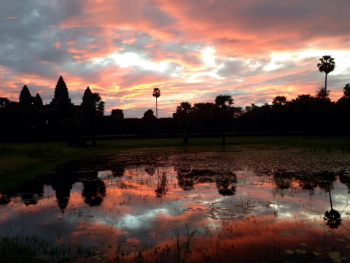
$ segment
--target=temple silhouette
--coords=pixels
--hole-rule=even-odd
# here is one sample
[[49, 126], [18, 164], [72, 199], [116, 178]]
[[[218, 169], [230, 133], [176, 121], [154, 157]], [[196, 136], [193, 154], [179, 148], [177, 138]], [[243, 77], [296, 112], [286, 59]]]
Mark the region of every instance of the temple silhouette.
[[[39, 93], [32, 97], [29, 89], [25, 84], [20, 93], [19, 102], [8, 102], [14, 105], [9, 118], [0, 118], [4, 128], [0, 132], [0, 139], [5, 141], [8, 139], [34, 139], [32, 138], [64, 139], [68, 129], [78, 130], [73, 121], [79, 121], [80, 115], [81, 105], [74, 105], [69, 95], [69, 90], [62, 76], [60, 76], [54, 90], [54, 95], [50, 103], [44, 104]], [[94, 123], [93, 128], [97, 135], [113, 136], [126, 136], [135, 135], [143, 137], [152, 135], [156, 129], [164, 133], [168, 133], [174, 130], [174, 123], [172, 118], [162, 118], [157, 120], [157, 128], [156, 125], [156, 119], [152, 110], [148, 110], [143, 118], [124, 118], [124, 114], [122, 109], [112, 109], [110, 116], [100, 116]], [[79, 136], [89, 136], [89, 132], [83, 127], [79, 127]], [[88, 86], [83, 93], [92, 93]], [[18, 121], [13, 120], [15, 117]]]

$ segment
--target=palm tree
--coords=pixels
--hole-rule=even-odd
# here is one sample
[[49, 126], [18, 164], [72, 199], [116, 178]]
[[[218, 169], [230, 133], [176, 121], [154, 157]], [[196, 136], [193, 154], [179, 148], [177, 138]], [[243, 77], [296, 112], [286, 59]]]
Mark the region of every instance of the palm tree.
[[324, 72], [325, 74], [325, 91], [327, 91], [327, 75], [334, 70], [335, 66], [334, 58], [333, 58], [330, 56], [326, 55], [319, 59], [321, 63], [318, 63], [317, 66], [318, 67], [320, 72]]
[[157, 100], [159, 96], [160, 98], [161, 92], [159, 88], [154, 88], [153, 93], [153, 95], [156, 99], [156, 118], [158, 118], [157, 109]]

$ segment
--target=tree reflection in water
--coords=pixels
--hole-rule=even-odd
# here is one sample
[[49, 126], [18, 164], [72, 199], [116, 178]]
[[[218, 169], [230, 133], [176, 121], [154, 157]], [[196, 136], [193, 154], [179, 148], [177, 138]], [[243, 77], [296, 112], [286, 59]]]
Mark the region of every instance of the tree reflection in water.
[[[11, 197], [20, 196], [23, 202], [27, 206], [37, 204], [39, 200], [43, 198], [44, 190], [44, 186], [51, 186], [55, 193], [58, 205], [61, 211], [64, 212], [68, 206], [71, 192], [73, 185], [82, 181], [84, 188], [81, 193], [85, 200], [84, 201], [91, 206], [95, 206], [100, 205], [103, 201], [103, 199], [106, 195], [106, 187], [104, 182], [98, 178], [98, 171], [90, 172], [83, 172], [59, 171], [50, 176], [27, 182], [15, 191], [8, 193], [0, 194], [0, 205], [5, 205], [11, 202]], [[125, 170], [117, 169], [117, 175], [124, 173]]]
[[51, 182], [51, 185], [54, 190], [55, 190], [56, 194], [57, 201], [58, 205], [62, 211], [64, 211], [68, 205], [69, 200], [70, 196], [70, 192], [74, 183], [68, 180], [64, 180], [57, 178]]
[[191, 171], [189, 170], [177, 170], [177, 175], [178, 185], [185, 191], [189, 191], [194, 189], [195, 181], [194, 177], [193, 177], [189, 175]]
[[102, 203], [104, 198], [106, 195], [106, 188], [105, 184], [102, 180], [98, 179], [95, 180], [83, 182], [84, 188], [82, 192], [82, 196], [84, 197], [84, 202], [90, 205], [91, 206], [98, 206]]
[[235, 194], [236, 188], [235, 184], [237, 183], [237, 178], [235, 174], [231, 172], [230, 176], [226, 176], [222, 178], [217, 178], [216, 181], [216, 185], [218, 189], [219, 194], [223, 195], [224, 196], [231, 196]]
[[146, 169], [145, 167], [145, 172], [151, 176], [153, 176], [155, 173], [156, 169], [153, 167], [147, 167]]
[[167, 180], [166, 171], [163, 170], [161, 173], [161, 175], [159, 175], [159, 168], [158, 171], [158, 186], [156, 190], [155, 189], [156, 197], [161, 197], [165, 196], [168, 191]]
[[[330, 202], [331, 210], [325, 212], [324, 220], [328, 220], [326, 224], [330, 227], [328, 228], [336, 229], [340, 225], [342, 220], [339, 212], [333, 208], [331, 193], [331, 191], [333, 188], [333, 184], [336, 180], [336, 173], [326, 172], [316, 173], [311, 175], [299, 174], [293, 174], [281, 172], [274, 173], [274, 177], [273, 177], [276, 187], [281, 190], [290, 188], [293, 181], [297, 181], [302, 189], [308, 190], [312, 192], [318, 187], [328, 193]], [[340, 175], [340, 181], [348, 186], [349, 190], [350, 181], [348, 177]]]
[[294, 177], [293, 179], [293, 175], [290, 174], [283, 171], [275, 171], [277, 172], [273, 172], [273, 179], [276, 186], [279, 190], [289, 189], [291, 187]]
[[11, 200], [10, 196], [4, 193], [0, 193], [0, 205], [6, 205], [10, 203], [11, 201]]
[[219, 194], [225, 196], [231, 196], [235, 194], [236, 188], [237, 178], [236, 174], [228, 171], [224, 172], [220, 171], [204, 170], [195, 170], [177, 169], [177, 175], [178, 183], [181, 188], [186, 191], [189, 191], [194, 189], [195, 184], [206, 183], [215, 183]]
[[44, 183], [42, 182], [31, 181], [26, 183], [25, 187], [22, 187], [20, 196], [26, 206], [33, 205], [37, 204], [39, 198], [43, 197], [43, 191]]
[[327, 220], [327, 222], [326, 224], [330, 227], [328, 228], [334, 229], [338, 228], [338, 227], [341, 223], [341, 216], [339, 212], [337, 210], [333, 209], [333, 207], [331, 195], [331, 191], [330, 189], [328, 190], [330, 201], [331, 210], [330, 211], [326, 211], [325, 214], [324, 220]]

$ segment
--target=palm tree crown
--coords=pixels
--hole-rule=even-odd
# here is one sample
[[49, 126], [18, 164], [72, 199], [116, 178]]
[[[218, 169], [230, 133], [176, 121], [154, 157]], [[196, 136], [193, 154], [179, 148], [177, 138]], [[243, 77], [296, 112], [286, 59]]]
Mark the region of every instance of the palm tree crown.
[[156, 99], [156, 118], [158, 118], [157, 104], [157, 100], [159, 96], [160, 98], [161, 92], [159, 88], [154, 88], [153, 93], [153, 95]]
[[160, 97], [161, 93], [160, 89], [158, 88], [154, 88], [153, 92], [153, 96], [157, 98]]
[[335, 66], [334, 58], [333, 58], [330, 56], [326, 55], [319, 59], [321, 63], [318, 63], [317, 66], [318, 67], [320, 72], [325, 72], [325, 74], [328, 74], [334, 70]]
[[325, 74], [325, 91], [327, 91], [327, 75], [334, 70], [335, 66], [334, 58], [328, 55], [325, 55], [319, 59], [320, 61], [321, 62], [317, 64], [317, 68], [318, 67], [320, 72], [324, 72]]

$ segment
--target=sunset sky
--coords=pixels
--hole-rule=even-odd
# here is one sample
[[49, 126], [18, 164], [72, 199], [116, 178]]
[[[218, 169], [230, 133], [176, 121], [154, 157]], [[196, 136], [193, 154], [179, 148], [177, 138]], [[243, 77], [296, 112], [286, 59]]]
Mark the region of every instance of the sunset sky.
[[153, 87], [159, 87], [162, 94], [158, 101], [160, 117], [169, 117], [181, 101], [188, 101], [192, 103], [213, 101], [217, 95], [226, 94], [233, 96], [236, 106], [271, 102], [274, 96], [285, 95], [290, 100], [301, 94], [314, 94], [318, 88], [324, 86], [324, 73], [319, 72], [317, 66], [319, 56], [330, 55], [335, 58], [336, 68], [327, 78], [332, 100], [337, 100], [342, 94], [343, 87], [350, 82], [350, 0], [295, 0], [291, 1], [277, 0], [171, 0], [29, 0], [0, 0], [0, 96], [17, 101], [23, 85], [27, 85], [33, 97], [38, 91], [46, 104], [51, 101], [58, 78], [62, 75], [67, 84], [73, 103], [80, 104], [84, 89], [89, 85], [93, 92], [99, 92], [106, 104], [105, 114], [109, 115], [111, 109], [123, 109], [125, 117], [142, 117], [146, 110], [155, 108], [155, 99], [152, 95]]

